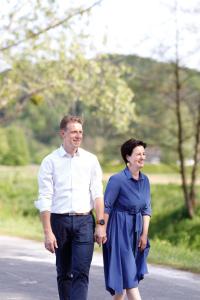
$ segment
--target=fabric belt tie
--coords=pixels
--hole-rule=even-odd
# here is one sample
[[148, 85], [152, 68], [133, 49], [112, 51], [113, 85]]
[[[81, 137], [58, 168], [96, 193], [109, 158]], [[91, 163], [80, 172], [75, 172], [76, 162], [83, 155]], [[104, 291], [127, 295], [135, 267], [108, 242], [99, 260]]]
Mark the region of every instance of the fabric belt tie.
[[142, 232], [143, 226], [143, 221], [141, 211], [136, 212], [135, 210], [131, 211], [128, 213], [135, 216], [135, 234], [136, 232], [135, 237], [136, 239], [133, 246], [133, 252], [135, 257], [137, 257], [138, 251], [138, 246], [140, 234]]
[[133, 211], [129, 211], [129, 215], [130, 214], [135, 216], [135, 232], [141, 232], [143, 227], [143, 222], [142, 215], [140, 211], [139, 212]]
[[140, 210], [138, 211], [137, 211], [134, 209], [126, 210], [122, 210], [118, 208], [116, 208], [116, 211], [123, 212], [125, 212], [131, 215], [135, 216], [135, 232], [142, 232], [143, 226], [143, 222], [142, 215]]

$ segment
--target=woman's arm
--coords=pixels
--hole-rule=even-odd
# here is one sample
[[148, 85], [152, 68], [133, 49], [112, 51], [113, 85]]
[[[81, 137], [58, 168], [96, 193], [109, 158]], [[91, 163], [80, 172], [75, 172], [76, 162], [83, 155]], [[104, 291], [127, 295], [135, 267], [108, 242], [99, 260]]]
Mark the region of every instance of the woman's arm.
[[141, 235], [140, 238], [138, 247], [140, 248], [140, 251], [142, 251], [146, 248], [148, 235], [148, 232], [150, 220], [150, 216], [148, 215], [143, 215], [143, 230]]

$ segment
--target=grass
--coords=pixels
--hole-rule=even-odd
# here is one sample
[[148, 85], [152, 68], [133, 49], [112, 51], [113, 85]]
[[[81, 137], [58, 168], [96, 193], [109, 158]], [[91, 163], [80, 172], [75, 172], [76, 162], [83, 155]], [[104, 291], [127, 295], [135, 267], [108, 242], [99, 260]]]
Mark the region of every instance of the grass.
[[[200, 240], [200, 207], [198, 206], [196, 210], [196, 215], [194, 219], [187, 219], [182, 196], [182, 192], [179, 185], [175, 184], [155, 184], [151, 185], [153, 215], [151, 221], [150, 230], [151, 252], [150, 250], [149, 262], [171, 266], [200, 273], [200, 262], [199, 258]], [[37, 197], [37, 182], [36, 177], [38, 166], [31, 166], [29, 167], [0, 167], [0, 234], [18, 236], [31, 239], [43, 240], [42, 227], [40, 223], [38, 212], [34, 206], [34, 201]], [[197, 188], [197, 199], [200, 199], [200, 185]]]
[[200, 267], [199, 250], [191, 250], [189, 246], [188, 248], [183, 245], [180, 244], [177, 246], [172, 245], [169, 241], [165, 240], [153, 239], [151, 241], [151, 250], [149, 255], [148, 262], [151, 263], [170, 266], [178, 269], [200, 273]]
[[[198, 250], [200, 247], [200, 206], [199, 208], [200, 201], [198, 201], [196, 211], [196, 216], [191, 220], [187, 218], [187, 214], [185, 208], [183, 204], [181, 187], [173, 184], [167, 185], [152, 185], [152, 200], [153, 216], [151, 221], [150, 232], [150, 237], [154, 239], [164, 240], [169, 241], [171, 245], [178, 246], [180, 245], [191, 250]], [[198, 185], [197, 192], [197, 198], [200, 198], [200, 188]]]
[[[152, 164], [146, 163], [143, 169], [143, 172], [149, 174], [179, 174], [179, 170], [177, 165], [173, 164], [174, 165], [167, 165], [162, 163], [158, 164]], [[102, 166], [104, 172], [113, 173], [119, 172], [121, 170], [125, 167], [124, 163], [117, 161], [113, 161], [108, 163], [103, 163]], [[191, 172], [191, 167], [187, 167], [187, 171]]]
[[29, 239], [40, 241], [44, 240], [43, 239], [43, 234], [41, 224], [39, 220], [39, 217], [35, 218], [32, 217], [26, 218], [19, 217], [15, 218], [10, 218], [12, 217], [4, 218], [4, 217], [0, 219], [0, 234], [3, 235], [16, 236], [24, 238]]
[[[200, 206], [199, 208], [200, 201], [197, 202], [196, 216], [191, 220], [187, 218], [186, 211], [183, 204], [182, 193], [180, 186], [173, 184], [166, 185], [152, 185], [151, 189], [152, 191], [152, 202], [153, 214], [150, 226], [150, 230], [149, 232], [151, 244], [151, 249], [149, 258], [149, 262], [158, 264], [167, 265], [181, 269], [200, 273], [200, 262], [199, 258], [200, 240]], [[198, 185], [197, 192], [197, 198], [200, 199], [200, 188]]]

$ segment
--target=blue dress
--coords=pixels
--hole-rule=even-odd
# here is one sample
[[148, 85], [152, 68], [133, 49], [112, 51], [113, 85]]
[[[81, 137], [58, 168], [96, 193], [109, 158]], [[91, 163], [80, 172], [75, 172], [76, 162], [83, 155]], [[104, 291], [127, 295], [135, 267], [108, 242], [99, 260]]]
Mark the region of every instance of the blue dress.
[[105, 213], [109, 214], [109, 218], [107, 228], [107, 241], [103, 247], [104, 269], [106, 289], [113, 295], [115, 294], [122, 294], [124, 289], [137, 287], [140, 280], [143, 279], [145, 273], [148, 273], [146, 260], [150, 246], [148, 241], [147, 246], [144, 251], [141, 252], [138, 247], [139, 238], [141, 234], [143, 225], [143, 215], [147, 215], [151, 216], [150, 186], [147, 176], [140, 172], [139, 179], [137, 180], [133, 179], [132, 175], [127, 167], [123, 171], [110, 177], [105, 193]]

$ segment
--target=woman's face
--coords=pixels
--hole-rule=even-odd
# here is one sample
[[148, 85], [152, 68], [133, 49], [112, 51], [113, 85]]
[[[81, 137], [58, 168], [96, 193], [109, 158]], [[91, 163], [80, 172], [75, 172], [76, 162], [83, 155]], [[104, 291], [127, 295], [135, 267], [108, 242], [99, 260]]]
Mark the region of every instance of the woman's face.
[[129, 163], [129, 166], [132, 167], [139, 169], [141, 169], [144, 165], [144, 161], [146, 157], [145, 152], [145, 150], [143, 146], [138, 146], [134, 148], [132, 152], [131, 156], [128, 156], [127, 154], [127, 159]]

